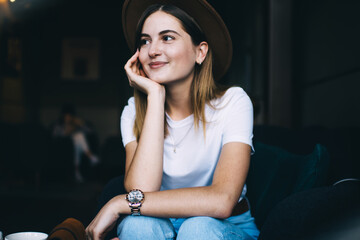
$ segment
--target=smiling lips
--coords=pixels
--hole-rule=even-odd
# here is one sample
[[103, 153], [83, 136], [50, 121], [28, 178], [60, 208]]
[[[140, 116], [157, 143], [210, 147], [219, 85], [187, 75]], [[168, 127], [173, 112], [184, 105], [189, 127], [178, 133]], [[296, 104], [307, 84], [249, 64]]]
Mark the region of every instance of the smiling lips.
[[151, 62], [149, 65], [151, 69], [157, 69], [162, 67], [168, 63], [166, 62], [159, 61], [155, 62]]

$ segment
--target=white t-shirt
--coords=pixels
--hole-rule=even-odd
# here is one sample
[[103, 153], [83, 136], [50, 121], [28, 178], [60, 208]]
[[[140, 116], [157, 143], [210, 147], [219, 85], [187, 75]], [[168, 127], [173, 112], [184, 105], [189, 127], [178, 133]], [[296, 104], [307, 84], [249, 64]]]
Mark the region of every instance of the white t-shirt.
[[[161, 190], [163, 190], [211, 185], [214, 173], [223, 145], [230, 142], [241, 142], [249, 145], [253, 148], [252, 144], [253, 130], [253, 107], [250, 99], [243, 89], [239, 87], [233, 87], [228, 89], [222, 97], [211, 101], [212, 106], [207, 105], [205, 108], [206, 123], [206, 136], [205, 138], [201, 121], [197, 130], [194, 129], [194, 120], [193, 115], [179, 121], [174, 121], [167, 115], [169, 133], [164, 142], [163, 171]], [[131, 97], [124, 109], [121, 118], [121, 133], [124, 146], [130, 142], [136, 140], [136, 138], [133, 133], [133, 128], [135, 117], [135, 107], [134, 98]], [[246, 194], [246, 186], [245, 185], [240, 199]]]

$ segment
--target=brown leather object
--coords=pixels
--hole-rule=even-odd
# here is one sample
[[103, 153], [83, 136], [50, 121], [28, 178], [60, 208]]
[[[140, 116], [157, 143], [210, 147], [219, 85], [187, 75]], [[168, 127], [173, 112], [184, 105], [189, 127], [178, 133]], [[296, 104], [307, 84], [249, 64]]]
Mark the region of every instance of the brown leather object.
[[248, 211], [249, 211], [249, 205], [247, 199], [244, 198], [236, 205], [235, 206], [233, 209], [231, 216], [235, 216], [240, 215]]
[[67, 218], [67, 219], [55, 227], [50, 233], [47, 239], [50, 240], [85, 240], [85, 228], [83, 224], [78, 220], [73, 218]]

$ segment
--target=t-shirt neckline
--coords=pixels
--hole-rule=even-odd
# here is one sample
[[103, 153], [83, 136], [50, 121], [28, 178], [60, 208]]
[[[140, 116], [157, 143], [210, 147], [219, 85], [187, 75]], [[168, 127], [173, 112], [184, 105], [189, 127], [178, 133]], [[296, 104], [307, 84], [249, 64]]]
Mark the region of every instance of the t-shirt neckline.
[[182, 127], [188, 125], [194, 121], [194, 117], [193, 114], [192, 114], [181, 120], [174, 120], [169, 116], [167, 112], [166, 113], [166, 118], [168, 125], [172, 128], [177, 128]]

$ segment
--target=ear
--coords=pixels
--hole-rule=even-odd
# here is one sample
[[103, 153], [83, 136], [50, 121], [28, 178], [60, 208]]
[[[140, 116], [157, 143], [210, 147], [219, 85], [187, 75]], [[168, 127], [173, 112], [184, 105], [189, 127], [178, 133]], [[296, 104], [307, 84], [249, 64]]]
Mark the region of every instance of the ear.
[[200, 65], [201, 65], [205, 58], [207, 54], [208, 50], [208, 43], [204, 41], [205, 42], [201, 42], [197, 47], [197, 50], [196, 63]]

